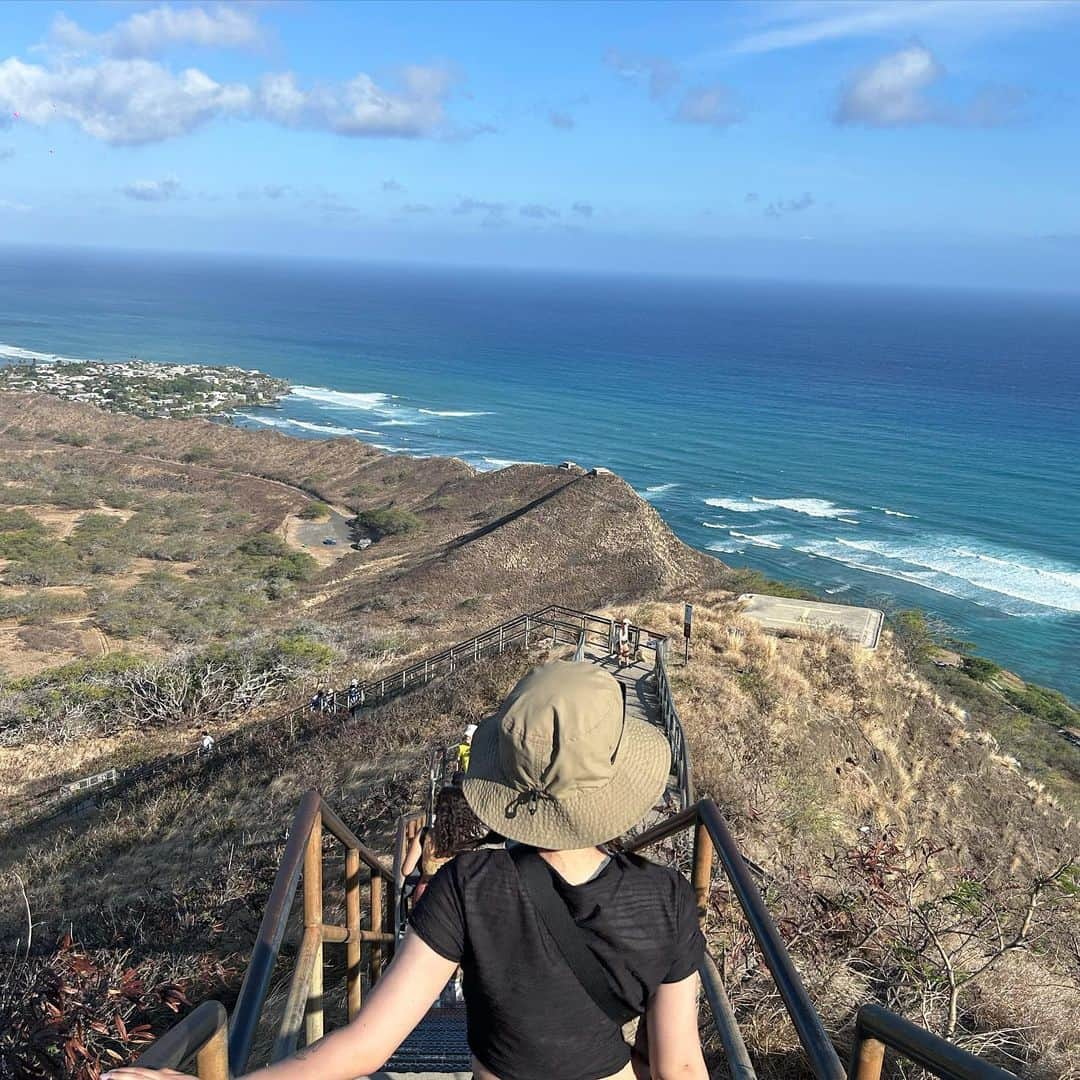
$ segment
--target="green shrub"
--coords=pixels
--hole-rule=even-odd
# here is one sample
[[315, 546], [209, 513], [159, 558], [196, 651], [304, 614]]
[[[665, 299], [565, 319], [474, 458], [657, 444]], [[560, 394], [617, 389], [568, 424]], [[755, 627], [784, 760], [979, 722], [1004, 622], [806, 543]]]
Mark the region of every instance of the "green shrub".
[[423, 525], [422, 519], [412, 512], [388, 507], [380, 509], [361, 512], [356, 519], [359, 526], [379, 539], [387, 536], [408, 534], [421, 529]]
[[978, 656], [967, 656], [962, 659], [961, 667], [964, 673], [977, 681], [986, 682], [993, 678], [1002, 671], [1001, 667], [992, 661]]
[[53, 441], [63, 444], [81, 448], [89, 445], [91, 441], [89, 437], [83, 433], [65, 432], [61, 432], [53, 435]]
[[0, 512], [0, 533], [9, 533], [17, 531], [31, 531], [44, 532], [44, 525], [26, 510], [18, 509], [13, 511]]
[[181, 461], [187, 463], [204, 463], [214, 458], [214, 452], [212, 448], [204, 445], [194, 445], [181, 456]]
[[329, 517], [332, 509], [326, 504], [322, 502], [312, 502], [307, 504], [301, 509], [297, 515], [300, 518], [306, 520], [323, 520]]
[[242, 554], [257, 557], [281, 557], [289, 554], [291, 550], [287, 543], [278, 534], [271, 532], [259, 532], [248, 538], [235, 549]]
[[1004, 692], [1009, 702], [1022, 711], [1056, 726], [1080, 726], [1080, 710], [1073, 706], [1065, 696], [1057, 691], [1029, 683], [1022, 691], [1008, 688]]

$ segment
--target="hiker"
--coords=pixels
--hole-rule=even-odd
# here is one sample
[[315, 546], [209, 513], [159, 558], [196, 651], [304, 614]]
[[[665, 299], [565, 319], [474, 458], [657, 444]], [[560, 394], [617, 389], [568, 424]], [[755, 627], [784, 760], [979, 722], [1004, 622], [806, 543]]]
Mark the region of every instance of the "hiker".
[[617, 632], [618, 638], [618, 667], [621, 668], [630, 664], [631, 660], [631, 650], [630, 629], [629, 618], [623, 620], [622, 624], [618, 626]]
[[437, 871], [459, 853], [479, 846], [486, 841], [488, 830], [479, 821], [465, 800], [460, 787], [446, 786], [440, 790], [436, 803], [433, 822], [422, 829], [412, 840], [400, 870], [407, 881], [419, 868], [419, 875], [412, 893], [413, 902], [418, 901]]
[[[663, 733], [644, 720], [624, 715], [618, 680], [598, 666], [558, 661], [536, 668], [520, 681], [497, 714], [481, 722], [474, 738], [462, 795], [482, 823], [508, 838], [507, 846], [463, 852], [437, 873], [413, 913], [399, 952], [352, 1022], [292, 1057], [250, 1075], [258, 1080], [345, 1080], [377, 1072], [425, 1014], [460, 962], [463, 969], [469, 1040], [476, 1080], [556, 1077], [560, 1080], [632, 1080], [634, 1075], [708, 1080], [697, 1027], [697, 970], [705, 954], [693, 889], [680, 873], [604, 845], [627, 831], [654, 807], [665, 787], [671, 756]], [[622, 1038], [621, 1025], [635, 1017], [646, 1017], [647, 1063]], [[160, 1073], [123, 1067], [107, 1074], [107, 1080], [156, 1080]]]
[[357, 679], [353, 678], [350, 682], [347, 693], [347, 703], [349, 710], [353, 709], [359, 704], [360, 698], [359, 683]]
[[310, 700], [309, 707], [312, 712], [319, 712], [323, 711], [325, 707], [326, 693], [324, 689], [320, 687]]
[[208, 731], [204, 730], [201, 733], [200, 750], [200, 754], [211, 754], [214, 749], [215, 741]]
[[477, 724], [468, 724], [465, 730], [463, 739], [457, 748], [457, 772], [463, 774], [467, 772], [469, 764], [472, 739], [477, 729]]

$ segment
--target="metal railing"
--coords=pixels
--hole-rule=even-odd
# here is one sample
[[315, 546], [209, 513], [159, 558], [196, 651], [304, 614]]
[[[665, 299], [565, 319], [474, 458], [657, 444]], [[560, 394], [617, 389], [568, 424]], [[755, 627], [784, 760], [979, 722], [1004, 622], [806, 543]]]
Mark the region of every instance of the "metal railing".
[[[296, 813], [230, 1023], [226, 1068], [236, 1076], [246, 1068], [299, 884], [303, 881], [303, 933], [270, 1061], [286, 1058], [297, 1049], [302, 1027], [307, 1045], [322, 1037], [324, 1029], [324, 945], [344, 944], [346, 953], [345, 996], [348, 1019], [358, 1014], [362, 1000], [362, 949], [367, 944], [369, 986], [382, 972], [385, 948], [393, 948], [394, 934], [386, 929], [387, 916], [395, 905], [383, 903], [387, 883], [394, 894], [394, 873], [353, 834], [316, 791], [307, 792]], [[137, 1064], [146, 1067], [179, 1067], [195, 1053], [199, 1080], [226, 1080], [227, 1073], [222, 1071], [222, 1051], [217, 1048], [219, 1024], [211, 1031], [206, 1004], [183, 1020], [142, 1055]], [[328, 833], [345, 848], [344, 880], [345, 926], [324, 923], [323, 834]], [[361, 865], [368, 867], [368, 928], [361, 926]]]
[[967, 1052], [898, 1015], [876, 1005], [865, 1005], [857, 1013], [854, 1041], [847, 1080], [879, 1080], [887, 1046], [931, 1074], [949, 1080], [1016, 1080], [1015, 1074], [995, 1066]]
[[[704, 918], [710, 900], [713, 855], [717, 855], [758, 947], [766, 963], [813, 1072], [819, 1080], [846, 1080], [845, 1070], [799, 976], [733, 836], [712, 800], [705, 799], [632, 839], [627, 845], [627, 851], [636, 852], [693, 827], [694, 849], [691, 883], [697, 898], [699, 917]], [[733, 1012], [716, 969], [707, 958], [700, 972], [721, 1038], [742, 1080], [750, 1080], [754, 1074]]]
[[[326, 693], [316, 709], [309, 701], [219, 738], [210, 753], [199, 748], [180, 754], [173, 754], [116, 773], [109, 784], [72, 795], [63, 784], [7, 807], [11, 819], [0, 832], [14, 827], [25, 828], [73, 816], [100, 805], [103, 799], [119, 795], [141, 782], [178, 766], [219, 759], [234, 745], [267, 731], [295, 730], [297, 724], [314, 716], [348, 717], [359, 708], [377, 706], [478, 661], [504, 653], [508, 648], [527, 647], [549, 641], [553, 645], [576, 644], [581, 659], [589, 646], [613, 655], [615, 648], [615, 620], [556, 605], [533, 612], [520, 614], [471, 638], [382, 677]], [[658, 655], [665, 637], [633, 624], [630, 628], [635, 649], [653, 649]], [[665, 722], [676, 763], [682, 751], [681, 725], [668, 721], [675, 709], [667, 692]], [[683, 804], [688, 806], [692, 798], [684, 796]], [[689, 775], [684, 762], [681, 774]]]
[[688, 749], [682, 724], [678, 714], [670, 684], [666, 663], [668, 651], [669, 639], [665, 638], [658, 642], [655, 651], [654, 674], [661, 718], [671, 748], [673, 773], [676, 778], [681, 810], [687, 810], [694, 802], [694, 791]]

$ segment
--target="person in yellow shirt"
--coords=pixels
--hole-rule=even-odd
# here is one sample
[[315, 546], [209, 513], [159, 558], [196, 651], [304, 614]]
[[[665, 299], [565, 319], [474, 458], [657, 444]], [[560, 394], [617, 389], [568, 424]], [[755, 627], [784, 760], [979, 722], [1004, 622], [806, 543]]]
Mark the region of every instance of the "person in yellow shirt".
[[465, 730], [463, 741], [457, 746], [457, 754], [458, 760], [457, 771], [463, 774], [468, 771], [472, 739], [474, 734], [477, 729], [477, 725], [473, 724], [469, 724]]

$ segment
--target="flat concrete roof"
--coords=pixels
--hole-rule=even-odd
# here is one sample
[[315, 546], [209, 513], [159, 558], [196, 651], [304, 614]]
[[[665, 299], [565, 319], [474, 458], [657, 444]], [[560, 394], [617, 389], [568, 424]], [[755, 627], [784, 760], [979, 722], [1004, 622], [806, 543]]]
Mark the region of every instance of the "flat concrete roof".
[[757, 621], [763, 628], [779, 633], [789, 633], [809, 628], [839, 631], [845, 638], [873, 650], [878, 644], [885, 614], [879, 609], [875, 609], [747, 593], [738, 597], [743, 606], [743, 613]]

